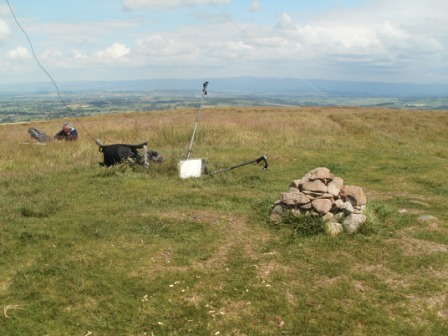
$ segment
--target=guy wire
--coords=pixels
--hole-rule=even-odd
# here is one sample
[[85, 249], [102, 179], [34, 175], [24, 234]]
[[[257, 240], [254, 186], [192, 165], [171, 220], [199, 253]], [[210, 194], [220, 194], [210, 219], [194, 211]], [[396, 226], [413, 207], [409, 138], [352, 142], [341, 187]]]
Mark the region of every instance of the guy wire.
[[[9, 0], [5, 0], [17, 25], [21, 29], [29, 43], [33, 56], [36, 61], [38, 65], [44, 72], [48, 76], [55, 88], [58, 96], [60, 100], [64, 106], [70, 113], [74, 119], [76, 119], [88, 136], [94, 141], [95, 140], [76, 116], [74, 112], [68, 105], [61, 96], [59, 88], [57, 84], [51, 75], [40, 62], [37, 57], [35, 53], [34, 48], [30, 39], [28, 35], [17, 19], [15, 14], [9, 2]], [[337, 103], [331, 99], [318, 88], [316, 87], [307, 80], [300, 77], [298, 78], [311, 88], [336, 106], [340, 109], [363, 123], [373, 130], [386, 137], [395, 141], [400, 144], [404, 144], [401, 140], [377, 128], [371, 124], [361, 118], [350, 112]], [[260, 49], [260, 44], [249, 34], [240, 27], [212, 0], [210, 0], [210, 3], [230, 22], [242, 33], [258, 46]]]
[[[373, 130], [387, 138], [391, 139], [395, 141], [399, 144], [403, 144], [403, 141], [377, 128], [361, 118], [352, 113], [337, 103], [325, 94], [318, 88], [312, 84], [307, 80], [300, 77], [298, 78], [316, 92], [334, 104], [338, 108], [360, 121]], [[216, 3], [212, 0], [210, 2], [216, 9], [220, 11], [223, 16], [247, 37], [256, 44], [259, 49], [262, 46], [249, 34], [238, 26]]]
[[78, 122], [89, 137], [95, 142], [95, 140], [80, 121], [76, 116], [74, 112], [68, 105], [61, 96], [59, 88], [57, 84], [51, 75], [40, 62], [37, 57], [35, 53], [33, 45], [28, 35], [24, 29], [19, 22], [9, 2], [9, 0], [5, 0], [16, 23], [21, 30], [24, 34], [30, 46], [32, 53], [33, 56], [38, 65], [44, 72], [49, 78], [56, 89], [57, 95], [64, 106], [70, 113], [73, 118]]
[[257, 47], [258, 50], [260, 48], [260, 44], [250, 35], [238, 25], [237, 25], [235, 21], [230, 18], [213, 0], [210, 0], [211, 3], [219, 12], [243, 34], [253, 42]]

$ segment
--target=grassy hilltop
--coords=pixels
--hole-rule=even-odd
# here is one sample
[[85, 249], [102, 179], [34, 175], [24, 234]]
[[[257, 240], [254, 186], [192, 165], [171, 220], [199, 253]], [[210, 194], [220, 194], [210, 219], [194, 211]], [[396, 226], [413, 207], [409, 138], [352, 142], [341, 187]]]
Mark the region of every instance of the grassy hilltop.
[[[89, 117], [73, 120], [81, 137], [74, 143], [33, 144], [27, 132], [28, 127], [34, 127], [52, 136], [61, 128], [63, 119], [0, 126], [0, 300], [3, 310], [0, 322], [0, 335], [358, 335], [448, 335], [448, 185], [447, 112], [361, 108], [237, 108], [204, 107], [195, 140], [193, 157], [206, 158], [211, 172], [267, 155], [270, 166], [266, 172], [256, 165], [248, 165], [216, 176], [182, 180], [178, 177], [177, 164], [186, 154], [196, 114], [195, 109]], [[348, 184], [361, 185], [368, 199], [368, 221], [357, 235], [343, 234], [335, 238], [322, 235], [301, 235], [290, 225], [271, 225], [268, 219], [271, 205], [290, 183], [313, 168], [326, 166]], [[107, 169], [99, 166], [102, 156], [92, 139], [100, 138], [105, 144], [149, 142], [149, 148], [161, 152], [166, 162], [147, 168], [122, 165]]]

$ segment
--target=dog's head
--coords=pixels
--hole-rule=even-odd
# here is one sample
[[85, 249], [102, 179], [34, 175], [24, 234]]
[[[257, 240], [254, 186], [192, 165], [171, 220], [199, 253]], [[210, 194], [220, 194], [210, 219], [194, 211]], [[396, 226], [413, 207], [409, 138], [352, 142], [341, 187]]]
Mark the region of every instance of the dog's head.
[[147, 156], [148, 154], [148, 159], [152, 162], [159, 163], [163, 163], [164, 160], [162, 155], [156, 151], [148, 151]]

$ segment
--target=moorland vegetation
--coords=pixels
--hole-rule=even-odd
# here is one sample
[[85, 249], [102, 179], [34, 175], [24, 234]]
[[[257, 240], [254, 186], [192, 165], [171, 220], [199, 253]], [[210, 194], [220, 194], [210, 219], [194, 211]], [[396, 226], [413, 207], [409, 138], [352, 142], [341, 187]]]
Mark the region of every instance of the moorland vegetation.
[[[376, 108], [288, 107], [211, 107], [204, 109], [195, 139], [193, 157], [206, 159], [209, 172], [267, 155], [270, 168], [265, 171], [256, 165], [249, 165], [210, 177], [179, 179], [177, 164], [186, 154], [196, 111], [192, 109], [92, 116], [72, 120], [80, 135], [77, 142], [52, 142], [42, 145], [34, 144], [26, 131], [31, 126], [53, 136], [66, 119], [60, 119], [0, 125], [0, 300], [2, 307], [0, 335], [405, 335], [443, 335], [448, 333], [448, 214], [447, 135], [448, 113], [444, 111], [394, 110]], [[272, 204], [291, 182], [316, 167], [326, 167], [349, 184], [361, 186], [367, 197], [367, 221], [361, 232], [330, 237], [321, 233], [305, 234], [290, 223], [274, 224], [268, 220]], [[147, 168], [125, 164], [109, 168], [100, 167], [102, 156], [93, 140], [98, 138], [106, 144], [148, 142], [148, 148], [161, 152], [166, 162]]]

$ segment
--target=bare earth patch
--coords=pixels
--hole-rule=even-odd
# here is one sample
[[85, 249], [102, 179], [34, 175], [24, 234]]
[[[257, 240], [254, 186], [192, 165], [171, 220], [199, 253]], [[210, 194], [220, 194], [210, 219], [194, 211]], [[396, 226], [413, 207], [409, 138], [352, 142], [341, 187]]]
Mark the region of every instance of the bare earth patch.
[[175, 212], [164, 213], [159, 216], [162, 217], [180, 220], [194, 220], [204, 224], [213, 225], [213, 229], [221, 232], [221, 238], [219, 242], [217, 251], [206, 261], [197, 265], [201, 268], [209, 268], [224, 264], [231, 249], [237, 246], [243, 245], [245, 255], [257, 260], [260, 256], [256, 250], [256, 246], [261, 246], [269, 239], [269, 235], [261, 230], [256, 231], [247, 224], [246, 218], [233, 214], [228, 214], [204, 210], [197, 211], [185, 212], [181, 213]]
[[406, 237], [408, 238], [394, 239], [389, 239], [387, 242], [394, 245], [399, 246], [404, 256], [416, 256], [435, 253], [444, 252], [448, 252], [448, 247], [447, 245], [434, 242]]

